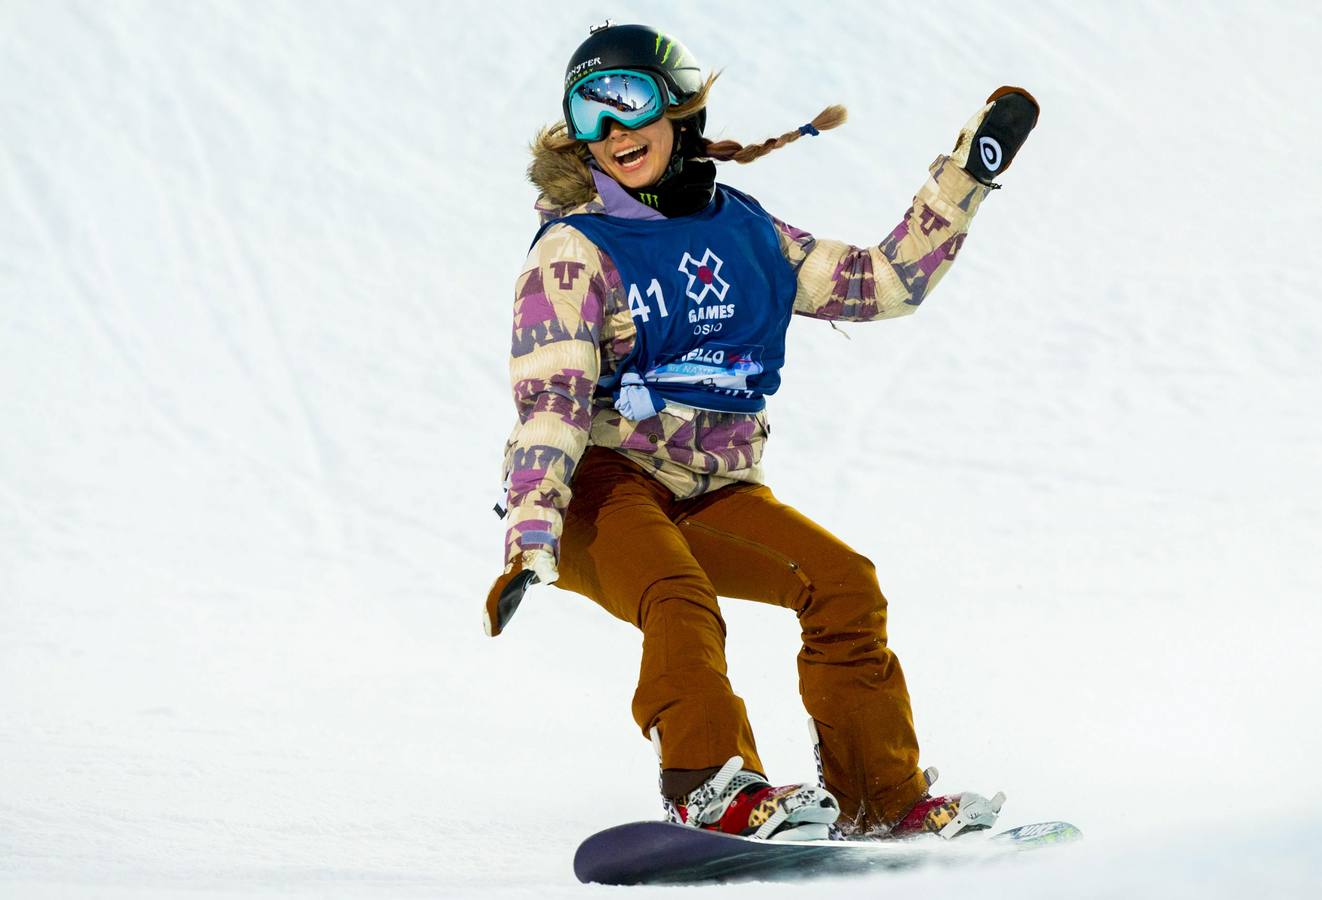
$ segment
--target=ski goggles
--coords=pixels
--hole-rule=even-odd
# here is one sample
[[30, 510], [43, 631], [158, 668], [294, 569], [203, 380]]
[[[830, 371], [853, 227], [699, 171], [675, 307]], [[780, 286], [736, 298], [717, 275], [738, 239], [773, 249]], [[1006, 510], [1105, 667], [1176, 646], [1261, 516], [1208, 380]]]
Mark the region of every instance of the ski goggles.
[[565, 100], [566, 121], [575, 139], [590, 142], [602, 140], [606, 132], [606, 120], [610, 119], [629, 129], [641, 128], [661, 118], [671, 101], [669, 90], [653, 76], [645, 72], [625, 69], [613, 69], [593, 73], [574, 83]]

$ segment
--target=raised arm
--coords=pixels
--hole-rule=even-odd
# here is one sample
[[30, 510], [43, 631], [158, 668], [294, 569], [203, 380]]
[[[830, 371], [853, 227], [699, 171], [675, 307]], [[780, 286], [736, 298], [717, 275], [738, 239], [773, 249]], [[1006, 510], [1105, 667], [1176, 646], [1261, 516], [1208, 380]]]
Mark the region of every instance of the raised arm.
[[844, 321], [869, 321], [911, 314], [937, 285], [959, 253], [973, 217], [988, 194], [997, 187], [990, 180], [1005, 170], [1037, 121], [1037, 102], [1019, 88], [1000, 88], [962, 129], [951, 156], [939, 155], [929, 168], [929, 176], [899, 223], [878, 246], [862, 248], [832, 240], [822, 240], [776, 219], [783, 253], [797, 272], [798, 284], [794, 312], [810, 317]]

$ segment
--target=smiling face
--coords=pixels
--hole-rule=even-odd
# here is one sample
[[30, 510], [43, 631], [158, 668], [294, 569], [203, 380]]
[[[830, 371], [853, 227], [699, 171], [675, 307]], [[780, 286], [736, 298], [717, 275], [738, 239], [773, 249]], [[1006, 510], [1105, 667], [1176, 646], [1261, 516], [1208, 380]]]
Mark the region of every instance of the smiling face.
[[607, 135], [603, 140], [589, 143], [588, 147], [598, 166], [619, 183], [631, 189], [639, 189], [656, 183], [663, 175], [668, 165], [674, 145], [673, 125], [667, 118], [662, 118], [640, 129], [630, 130], [612, 121]]

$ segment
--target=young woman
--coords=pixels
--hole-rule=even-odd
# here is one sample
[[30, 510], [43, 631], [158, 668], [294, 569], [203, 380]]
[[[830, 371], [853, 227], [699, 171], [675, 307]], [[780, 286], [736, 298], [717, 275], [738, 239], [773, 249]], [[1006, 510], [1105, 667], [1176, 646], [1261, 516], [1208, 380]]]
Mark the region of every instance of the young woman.
[[[508, 526], [504, 572], [488, 594], [484, 619], [488, 634], [500, 634], [530, 583], [552, 583], [587, 597], [643, 632], [642, 668], [632, 710], [637, 726], [658, 745], [662, 792], [676, 821], [764, 839], [823, 838], [832, 822], [845, 835], [893, 836], [933, 830], [946, 836], [991, 824], [1001, 802], [972, 795], [931, 796], [935, 769], [921, 770], [905, 678], [886, 637], [886, 605], [871, 562], [801, 513], [779, 502], [762, 482], [759, 462], [768, 432], [764, 398], [776, 391], [791, 314], [836, 321], [873, 321], [912, 313], [937, 284], [961, 248], [971, 219], [1036, 122], [1038, 104], [1020, 88], [1000, 88], [960, 132], [953, 154], [938, 157], [904, 217], [876, 247], [860, 248], [813, 236], [772, 217], [751, 197], [715, 181], [715, 160], [746, 161], [845, 121], [843, 107], [829, 107], [808, 125], [753, 147], [702, 138], [712, 83], [680, 42], [648, 26], [596, 28], [571, 58], [564, 83], [563, 122], [539, 133], [528, 175], [541, 192], [537, 207], [542, 223], [516, 286], [511, 374], [519, 420], [505, 452]], [[727, 680], [719, 596], [763, 601], [791, 609], [801, 622], [800, 687], [816, 744], [821, 786], [774, 786], [766, 779], [743, 704]]]

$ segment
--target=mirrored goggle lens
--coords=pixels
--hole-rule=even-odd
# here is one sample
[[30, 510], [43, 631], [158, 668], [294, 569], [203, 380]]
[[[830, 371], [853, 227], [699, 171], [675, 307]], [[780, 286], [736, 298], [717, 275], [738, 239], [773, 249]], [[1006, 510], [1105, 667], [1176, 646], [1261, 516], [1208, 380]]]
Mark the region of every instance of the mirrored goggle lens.
[[594, 141], [602, 139], [606, 119], [610, 118], [629, 128], [639, 128], [661, 117], [666, 107], [666, 95], [653, 77], [644, 73], [617, 70], [608, 72], [597, 73], [575, 84], [570, 93], [568, 111], [575, 138], [579, 140]]

